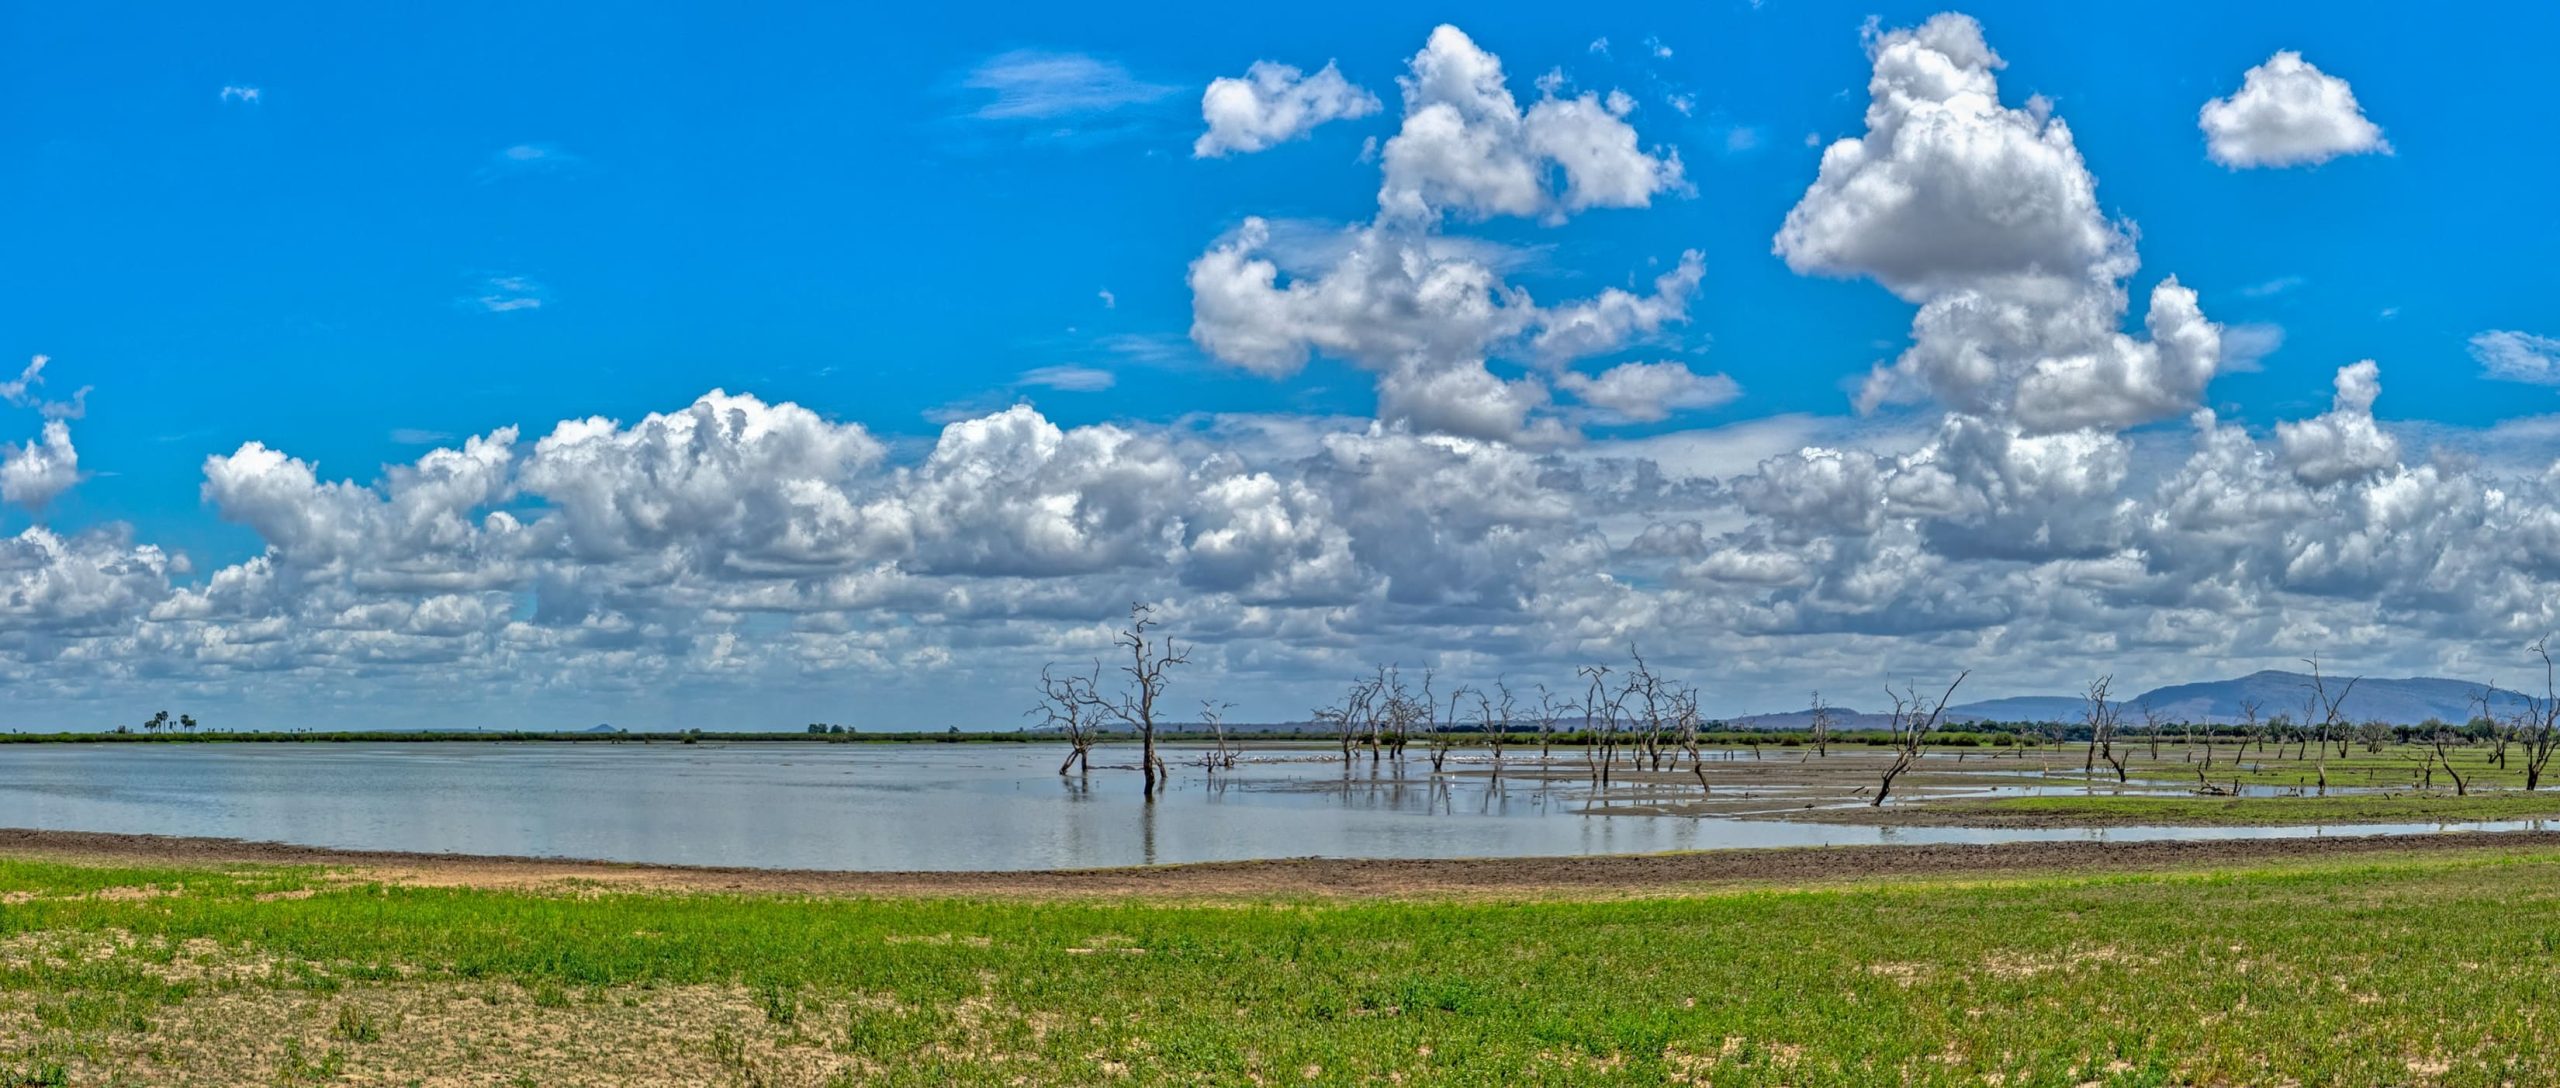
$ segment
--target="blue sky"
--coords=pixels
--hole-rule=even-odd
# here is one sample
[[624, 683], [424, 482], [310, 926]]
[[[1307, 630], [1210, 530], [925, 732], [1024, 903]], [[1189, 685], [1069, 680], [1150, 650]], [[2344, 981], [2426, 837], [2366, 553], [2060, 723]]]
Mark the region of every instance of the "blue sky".
[[[741, 703], [730, 679], [700, 669], [720, 631], [770, 647], [783, 627], [892, 633], [992, 692], [1026, 660], [1087, 654], [1099, 600], [1176, 599], [1219, 652], [1201, 674], [1268, 714], [1294, 713], [1357, 661], [1419, 650], [1456, 671], [1539, 671], [1646, 633], [1644, 614], [1739, 711], [1819, 681], [1784, 663], [1796, 638], [1850, 662], [1903, 646], [1919, 670], [1974, 654], [2017, 663], [2012, 688], [2061, 681], [2061, 667], [2022, 648], [2061, 631], [2163, 683], [2226, 670], [2226, 644], [2115, 638], [2141, 601], [2003, 610], [1998, 622], [1804, 624], [1788, 583], [1751, 602], [1628, 605], [1619, 629], [1502, 614], [1474, 590], [1419, 608], [1356, 525], [1345, 531], [1383, 606], [1219, 593], [1186, 570], [1202, 518], [1145, 529], [1173, 543], [1150, 559], [1004, 567], [1004, 607], [919, 551], [839, 562], [831, 577], [885, 563], [944, 597], [834, 611], [679, 605], [684, 589], [660, 580], [652, 658], [548, 662], [478, 646], [398, 654], [411, 668], [315, 648], [245, 666], [181, 650], [168, 605], [260, 555], [407, 616], [441, 589], [380, 590], [366, 563], [410, 569], [417, 554], [306, 554], [208, 487], [207, 462], [258, 442], [397, 506], [388, 467], [511, 425], [525, 448], [566, 420], [678, 412], [715, 387], [860, 428], [885, 450], [872, 472], [917, 463], [949, 425], [1026, 403], [1065, 433], [1101, 425], [1164, 443], [1189, 471], [1225, 455], [1290, 482], [1324, 431], [1429, 437], [1436, 425], [1379, 403], [1377, 368], [1317, 344], [1306, 368], [1271, 378], [1202, 345], [1188, 267], [1255, 216], [1319, 237], [1378, 217], [1379, 145], [1398, 134], [1409, 60], [1444, 20], [1498, 59], [1520, 103], [1556, 68], [1564, 94], [1625, 92], [1641, 149], [1678, 154], [1679, 182], [1630, 205], [1546, 217], [1452, 213], [1433, 236], [1485, 247], [1506, 280], [1546, 304], [1650, 285], [1693, 248], [1705, 272], [1678, 321], [1575, 362], [1672, 361], [1740, 388], [1652, 418], [1580, 414], [1542, 435], [1467, 435], [1552, 464], [1606, 461], [1675, 446], [1759, 450], [1771, 433], [1900, 458], [1959, 405], [1940, 389], [1858, 413], [1859, 382], [1913, 343], [1914, 297], [1854, 261], [1800, 273], [1772, 245], [1833, 141], [1865, 134], [1872, 60], [1860, 30], [1920, 27], [1936, 6], [1714, 2], [1598, 9], [1315, 4], [1259, 12], [1166, 5], [724, 10], [686, 5], [455, 5], [397, 11], [311, 4], [180, 12], [130, 5], [13, 6], [0, 39], [0, 210], [14, 260], [0, 303], [0, 357], [47, 356], [46, 396], [92, 387], [76, 420], [78, 482], [9, 511], [0, 530], [114, 534], [186, 559], [122, 610], [13, 620], [11, 678], [49, 692], [35, 718], [103, 716], [168, 689], [266, 721], [325, 717], [463, 663], [493, 694], [410, 719], [732, 714], [741, 722], [850, 716], [847, 691], [886, 684], [880, 704], [922, 719], [1010, 717], [1011, 693], [950, 699], [906, 665], [803, 646], [748, 671], [801, 680]], [[2372, 411], [2400, 441], [2390, 473], [2303, 485], [2314, 508], [2342, 512], [2444, 450], [2517, 472], [2549, 464], [2550, 386], [2484, 376], [2478, 335], [2559, 336], [2546, 255], [2560, 250], [2537, 50], [2560, 21], [2546, 8], [2164, 4], [2118, 13], [1996, 2], [1965, 7], [1997, 54], [2001, 106], [2042, 98], [2068, 125], [2104, 216], [2140, 254], [2119, 328], [2140, 336], [2144, 301], [2172, 273], [2226, 337], [2211, 383], [2190, 400], [2274, 446], [2276, 424], [2327, 411], [2339, 367], [2375, 359], [2386, 391]], [[2453, 618], [2393, 645], [2372, 630], [2449, 610], [2410, 582], [2444, 575], [2366, 565], [2351, 584], [2310, 579], [2176, 601], [2417, 670], [2504, 660], [2534, 620]], [[2233, 168], [2208, 159], [2197, 111], [2283, 49], [2346, 83], [2389, 145], [2309, 165]], [[1693, 498], [1583, 506], [1537, 523], [1627, 553], [1579, 576], [1672, 594], [1681, 580], [1629, 550], [1650, 526], [1698, 526], [1693, 566], [1811, 533], [1734, 513], [1748, 464], [1691, 470]], [[1382, 105], [1255, 153], [1197, 159], [1203, 87], [1266, 59], [1312, 72], [1329, 62]], [[465, 579], [497, 604], [486, 624], [532, 623], [545, 587], [581, 581], [597, 549], [548, 541], [542, 570]], [[2110, 421], [2139, 491], [2191, 455], [2185, 409]], [[2047, 582], [2109, 555], [2189, 590], [2211, 579], [2128, 537], [1980, 575]], [[341, 630], [348, 601], [283, 596], [184, 622]], [[467, 511], [540, 520], [558, 496], [504, 486]], [[1562, 419], [1566, 379], [1497, 349], [1490, 372], [1547, 386]], [[652, 538], [698, 566], [736, 568], [710, 543]], [[2301, 569], [2301, 542], [2241, 561], [2231, 570]], [[1500, 511], [1432, 540], [1516, 531]], [[1711, 648], [1682, 624], [1755, 634]], [[1533, 611], [1560, 589], [1494, 593]], [[31, 442], [40, 418], [30, 411], [0, 437]], [[1953, 532], [1912, 513], [1914, 540]], [[1797, 617], [1744, 623], [1727, 606]], [[1452, 558], [1451, 583], [1491, 577]], [[2532, 561], [2498, 568], [2539, 586]]]

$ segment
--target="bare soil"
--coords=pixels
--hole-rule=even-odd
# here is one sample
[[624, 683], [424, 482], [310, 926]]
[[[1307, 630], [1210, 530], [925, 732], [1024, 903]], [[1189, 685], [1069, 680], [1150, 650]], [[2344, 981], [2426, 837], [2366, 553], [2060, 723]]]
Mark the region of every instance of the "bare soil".
[[2397, 855], [2450, 850], [2560, 848], [2560, 831], [2466, 832], [2392, 836], [2188, 840], [2122, 843], [2070, 842], [1720, 850], [1671, 854], [1469, 859], [1291, 859], [1088, 870], [925, 872], [824, 871], [649, 865], [557, 859], [341, 850], [240, 840], [0, 828], [0, 856], [154, 865], [312, 865], [334, 869], [349, 879], [403, 884], [504, 889], [581, 889], [883, 897], [1061, 898], [1395, 897], [1494, 894], [1641, 894], [1723, 884], [1793, 885], [1888, 878], [2136, 870]]

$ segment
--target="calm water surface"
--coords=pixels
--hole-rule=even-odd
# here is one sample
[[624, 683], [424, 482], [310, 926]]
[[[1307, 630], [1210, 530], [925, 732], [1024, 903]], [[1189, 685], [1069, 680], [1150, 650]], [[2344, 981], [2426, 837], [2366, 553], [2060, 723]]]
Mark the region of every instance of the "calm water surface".
[[[340, 848], [569, 857], [639, 862], [834, 869], [1034, 869], [1313, 856], [1456, 857], [1646, 852], [1743, 846], [2319, 835], [2321, 828], [2042, 830], [1894, 829], [1665, 816], [1584, 814], [1576, 792], [1518, 778], [1496, 784], [1476, 775], [1434, 779], [1423, 765], [1374, 778], [1364, 762], [1347, 781], [1342, 766], [1317, 753], [1263, 752], [1212, 782], [1175, 750], [1176, 782], [1154, 806], [1141, 803], [1133, 751], [1101, 749], [1088, 786], [1055, 775], [1064, 749], [1048, 745], [718, 744], [264, 744], [0, 746], [0, 826], [241, 838]], [[2434, 828], [2357, 826], [2355, 834]]]

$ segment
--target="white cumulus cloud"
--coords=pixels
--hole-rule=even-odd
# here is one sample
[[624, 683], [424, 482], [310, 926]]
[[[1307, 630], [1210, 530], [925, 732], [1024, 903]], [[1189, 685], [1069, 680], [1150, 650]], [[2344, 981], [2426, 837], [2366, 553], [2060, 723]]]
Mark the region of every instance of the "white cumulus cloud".
[[1913, 344], [1892, 365], [1876, 368], [1859, 395], [1861, 408], [1932, 397], [1961, 412], [2009, 415], [2033, 431], [2126, 426], [2176, 415], [2195, 406], [2220, 364], [2220, 328], [2202, 317], [2194, 293], [2168, 278], [2151, 293], [2147, 341], [2117, 331], [2128, 304], [2124, 282], [2137, 267], [2132, 234], [2099, 210], [2094, 181], [2065, 122], [2040, 98], [2018, 108], [2002, 105], [1995, 73], [2005, 64], [1968, 16], [1942, 13], [1916, 28], [1868, 33], [1873, 69], [1865, 135], [1836, 141], [1824, 153], [1817, 179], [1781, 225], [1774, 248], [1799, 273], [1869, 277], [1921, 308], [1913, 322]]
[[1335, 120], [1359, 118], [1378, 112], [1383, 106], [1374, 94], [1347, 81], [1332, 61], [1310, 76], [1294, 66], [1257, 60], [1242, 78], [1224, 77], [1212, 81], [1202, 96], [1202, 115], [1208, 129], [1194, 142], [1193, 155], [1204, 158], [1259, 151], [1304, 136], [1317, 127]]
[[2321, 71], [2294, 51], [2283, 50], [2246, 72], [2242, 88], [2231, 96], [2209, 100], [2199, 111], [2199, 124], [2206, 137], [2208, 154], [2214, 161], [2233, 168], [2272, 167], [2317, 164], [2344, 155], [2392, 151], [2380, 128], [2367, 119], [2347, 81]]
[[58, 418], [44, 422], [39, 439], [23, 444], [0, 444], [0, 499], [33, 510], [41, 510], [56, 497], [76, 484], [80, 478], [78, 456], [70, 438], [67, 424]]
[[1711, 407], [1728, 402], [1740, 395], [1740, 385], [1723, 374], [1699, 374], [1680, 362], [1629, 362], [1612, 367], [1595, 376], [1570, 371], [1559, 377], [1559, 385], [1585, 404], [1632, 422], [1658, 422], [1677, 412]]
[[2277, 431], [2282, 459], [2300, 480], [2315, 487], [2369, 476], [2399, 462], [2400, 450], [2397, 440], [2378, 428], [2371, 410], [2380, 393], [2379, 370], [2374, 361], [2365, 360], [2340, 369], [2334, 378], [2335, 394], [2331, 411], [2309, 420], [2280, 422]]
[[[1626, 118], [1634, 103], [1625, 94], [1543, 97], [1524, 112], [1507, 86], [1501, 62], [1455, 26], [1436, 28], [1399, 81], [1406, 108], [1400, 131], [1383, 145], [1380, 206], [1388, 217], [1427, 223], [1450, 211], [1475, 219], [1503, 216], [1535, 217], [1551, 222], [1593, 207], [1646, 207], [1655, 195], [1684, 186], [1682, 167], [1676, 151], [1646, 151]], [[1558, 174], [1564, 182], [1560, 192], [1552, 182]]]

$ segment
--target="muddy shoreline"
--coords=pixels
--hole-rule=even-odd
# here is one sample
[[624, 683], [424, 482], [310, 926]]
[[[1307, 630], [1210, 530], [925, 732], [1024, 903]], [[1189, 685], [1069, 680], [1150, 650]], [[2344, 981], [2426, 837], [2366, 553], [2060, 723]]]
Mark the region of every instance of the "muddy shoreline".
[[2454, 850], [2560, 848], [2560, 831], [2456, 832], [2416, 835], [2297, 838], [1734, 849], [1671, 854], [1469, 859], [1287, 859], [1090, 870], [907, 872], [788, 870], [657, 865], [556, 859], [346, 850], [224, 839], [0, 828], [0, 856], [150, 865], [312, 865], [347, 871], [353, 878], [414, 885], [494, 888], [599, 887], [638, 891], [719, 892], [845, 896], [1041, 898], [1290, 896], [1373, 897], [1486, 894], [1598, 893], [1637, 894], [1728, 884], [1800, 885], [1876, 878], [2121, 871], [2289, 860], [2351, 859]]

